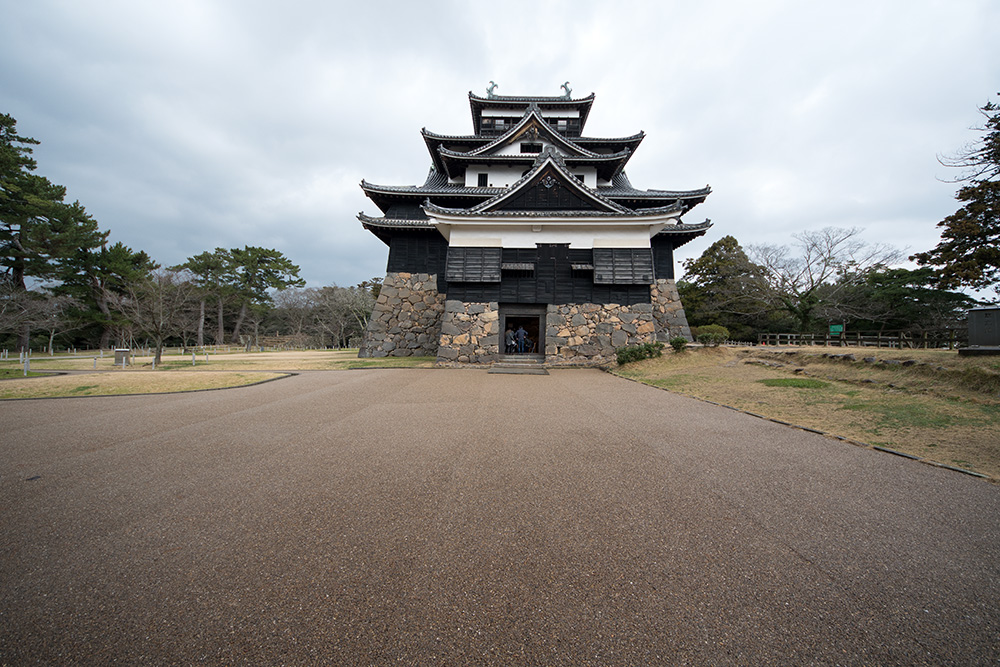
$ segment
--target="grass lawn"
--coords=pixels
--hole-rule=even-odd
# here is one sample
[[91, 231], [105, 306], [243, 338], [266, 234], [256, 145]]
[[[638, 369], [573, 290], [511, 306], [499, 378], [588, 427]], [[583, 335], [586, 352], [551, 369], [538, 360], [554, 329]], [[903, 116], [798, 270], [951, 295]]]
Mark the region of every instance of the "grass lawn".
[[[0, 379], [10, 378], [0, 383], [0, 399], [112, 395], [187, 391], [242, 386], [283, 376], [279, 371], [322, 370], [349, 370], [355, 368], [428, 368], [433, 366], [435, 359], [431, 357], [398, 357], [378, 359], [357, 359], [357, 349], [250, 353], [241, 352], [222, 354], [196, 354], [193, 365], [191, 355], [165, 355], [154, 371], [151, 357], [134, 356], [132, 365], [124, 369], [115, 366], [112, 354], [97, 359], [96, 370], [93, 357], [71, 359], [57, 355], [32, 357], [29, 377], [24, 379], [22, 367], [16, 362], [0, 362]], [[92, 371], [85, 374], [55, 375], [34, 371]]]
[[0, 383], [0, 399], [40, 398], [162, 393], [238, 387], [287, 376], [287, 374], [274, 372], [229, 372], [207, 373], [185, 371], [148, 373], [126, 371], [122, 372], [100, 372], [65, 375], [51, 375], [46, 377], [14, 379]]
[[38, 377], [48, 375], [45, 373], [40, 373], [33, 371], [28, 372], [27, 376], [25, 376], [23, 369], [20, 365], [13, 367], [8, 366], [6, 367], [0, 368], [0, 380], [12, 379], [28, 377]]
[[[1000, 360], [988, 357], [959, 357], [955, 351], [854, 350], [830, 348], [771, 349], [707, 348], [675, 353], [666, 350], [663, 357], [632, 363], [613, 370], [624, 377], [761, 415], [985, 474], [1000, 480]], [[854, 359], [824, 355], [854, 354]]]
[[[396, 357], [377, 359], [358, 359], [358, 349], [318, 350], [275, 352], [244, 352], [196, 354], [192, 360], [192, 355], [165, 354], [156, 368], [157, 372], [167, 370], [212, 370], [343, 370], [353, 368], [382, 367], [432, 367], [435, 361], [434, 357]], [[92, 357], [68, 358], [59, 355], [32, 357], [30, 363], [32, 370], [101, 370], [118, 372], [124, 370], [115, 366], [113, 355], [106, 355], [95, 362]], [[135, 355], [131, 367], [125, 368], [125, 372], [138, 370], [151, 371], [153, 357]], [[14, 362], [0, 362], [0, 368], [20, 368], [15, 358]]]

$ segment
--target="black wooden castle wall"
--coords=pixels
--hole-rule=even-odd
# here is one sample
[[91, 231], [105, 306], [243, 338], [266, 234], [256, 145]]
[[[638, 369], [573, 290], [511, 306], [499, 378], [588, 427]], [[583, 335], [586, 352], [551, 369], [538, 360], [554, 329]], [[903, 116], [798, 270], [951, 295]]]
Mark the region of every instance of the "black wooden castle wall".
[[[473, 271], [471, 276], [477, 276], [477, 281], [447, 281], [448, 242], [436, 232], [414, 232], [395, 233], [391, 239], [387, 271], [434, 274], [438, 276], [438, 291], [446, 294], [447, 298], [468, 302], [493, 302], [535, 304], [614, 303], [629, 305], [650, 302], [649, 282], [638, 284], [595, 284], [594, 253], [591, 249], [573, 249], [567, 244], [540, 244], [535, 248], [503, 248], [501, 254], [501, 266], [512, 267], [501, 270], [500, 282], [480, 282], [482, 274]], [[652, 244], [653, 279], [674, 277], [672, 243], [668, 240], [654, 238]], [[461, 275], [462, 262], [453, 257], [451, 269], [453, 275]], [[615, 253], [623, 257], [629, 253]]]
[[673, 241], [668, 238], [655, 236], [651, 239], [651, 243], [653, 258], [653, 268], [656, 279], [675, 279], [675, 273], [674, 275]]
[[400, 232], [393, 235], [391, 239], [387, 267], [387, 272], [393, 273], [398, 272], [423, 273], [444, 275], [448, 244], [446, 240], [435, 230], [428, 231]]

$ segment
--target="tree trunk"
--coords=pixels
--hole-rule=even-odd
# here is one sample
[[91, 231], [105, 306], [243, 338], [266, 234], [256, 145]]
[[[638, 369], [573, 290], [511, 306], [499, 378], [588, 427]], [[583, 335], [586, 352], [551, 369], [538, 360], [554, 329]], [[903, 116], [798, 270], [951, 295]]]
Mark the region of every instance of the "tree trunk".
[[243, 300], [239, 313], [236, 323], [235, 323], [231, 339], [233, 343], [239, 343], [239, 334], [244, 320], [247, 314], [247, 302]]
[[20, 329], [18, 337], [18, 350], [25, 351], [29, 350], [31, 332], [30, 325], [26, 323]]
[[224, 320], [224, 304], [222, 295], [218, 294], [217, 311], [217, 322], [216, 341], [216, 345], [222, 345], [225, 343]]
[[203, 296], [200, 300], [199, 306], [200, 306], [196, 345], [199, 347], [204, 347], [204, 334], [205, 312], [206, 301]]
[[101, 337], [99, 343], [99, 349], [105, 349], [109, 348], [112, 334], [111, 323], [111, 316], [107, 293], [100, 281], [96, 276], [90, 277], [90, 285], [94, 301], [103, 318]]

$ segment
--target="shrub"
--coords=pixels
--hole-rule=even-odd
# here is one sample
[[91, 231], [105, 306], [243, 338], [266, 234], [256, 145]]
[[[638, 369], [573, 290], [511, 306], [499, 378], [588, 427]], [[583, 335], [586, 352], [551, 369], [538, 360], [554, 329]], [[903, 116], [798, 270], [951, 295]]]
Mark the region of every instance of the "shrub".
[[697, 341], [702, 344], [708, 346], [717, 346], [725, 342], [729, 337], [729, 332], [726, 327], [719, 325], [706, 325], [698, 328]]
[[617, 362], [620, 365], [648, 358], [661, 357], [664, 344], [657, 341], [645, 343], [639, 345], [623, 347], [616, 350]]
[[688, 343], [687, 339], [682, 336], [675, 336], [677, 337], [671, 338], [669, 342], [675, 352], [680, 352], [684, 351]]

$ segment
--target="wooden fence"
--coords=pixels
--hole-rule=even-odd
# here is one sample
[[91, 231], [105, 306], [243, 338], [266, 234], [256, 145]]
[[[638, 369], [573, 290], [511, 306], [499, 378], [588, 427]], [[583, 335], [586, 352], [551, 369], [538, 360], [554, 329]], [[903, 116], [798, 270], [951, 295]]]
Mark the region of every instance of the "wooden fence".
[[954, 349], [967, 343], [967, 331], [952, 330], [934, 332], [910, 332], [898, 331], [876, 332], [848, 332], [840, 334], [758, 333], [758, 344], [764, 345], [830, 346], [841, 347], [866, 347], [910, 349], [925, 348], [941, 348]]

